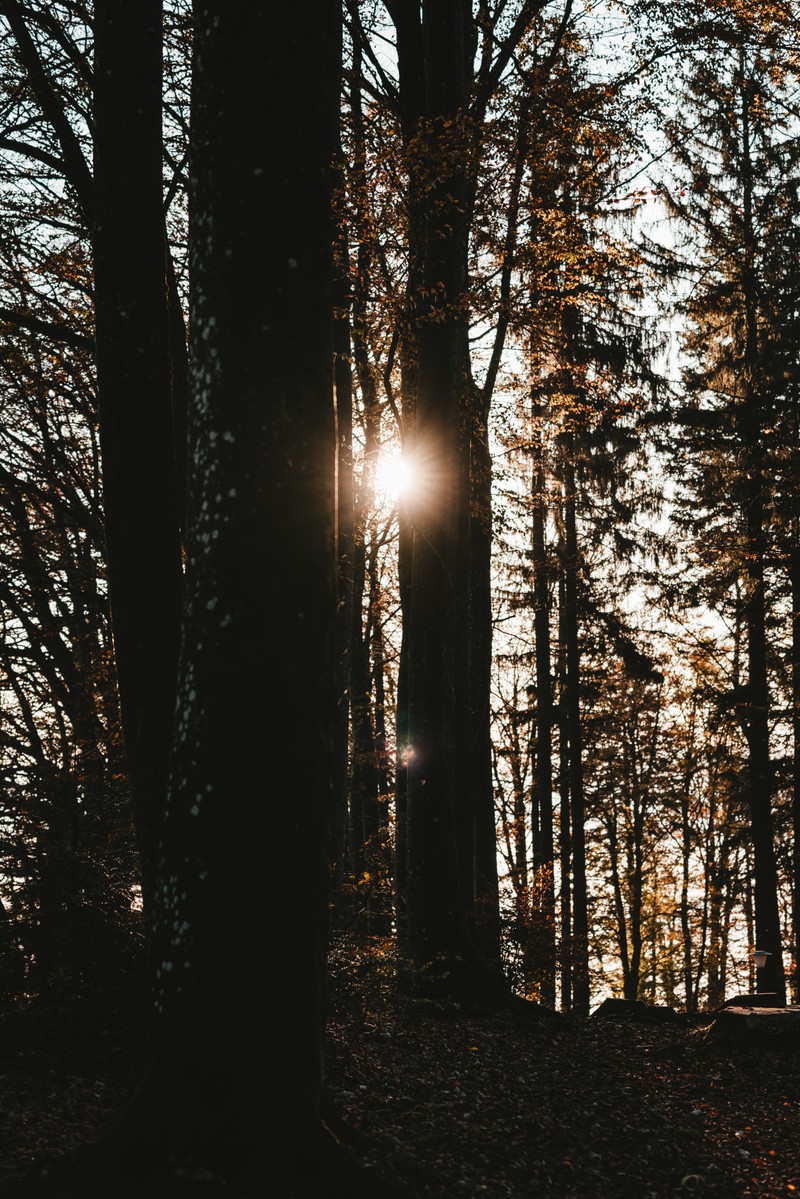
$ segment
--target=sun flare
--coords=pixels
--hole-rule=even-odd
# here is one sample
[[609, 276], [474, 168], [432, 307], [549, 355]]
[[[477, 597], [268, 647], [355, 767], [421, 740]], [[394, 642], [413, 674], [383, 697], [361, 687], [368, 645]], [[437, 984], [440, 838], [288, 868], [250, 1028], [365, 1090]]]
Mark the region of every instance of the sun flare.
[[382, 453], [378, 461], [376, 470], [375, 485], [377, 493], [391, 502], [397, 501], [406, 494], [414, 482], [414, 471], [409, 461], [398, 450]]

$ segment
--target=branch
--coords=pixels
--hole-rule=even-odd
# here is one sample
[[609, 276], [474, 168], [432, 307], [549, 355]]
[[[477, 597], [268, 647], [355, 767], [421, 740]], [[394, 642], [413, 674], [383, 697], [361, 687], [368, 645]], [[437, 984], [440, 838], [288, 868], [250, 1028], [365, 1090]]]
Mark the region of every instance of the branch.
[[[519, 43], [533, 18], [541, 12], [548, 0], [525, 0], [509, 33], [500, 45], [497, 56], [492, 63], [487, 60], [482, 63], [478, 72], [478, 86], [476, 90], [476, 115], [480, 118], [486, 107], [489, 99], [511, 59]], [[568, 8], [572, 1], [568, 0]]]
[[[398, 111], [399, 101], [399, 92], [384, 70], [373, 49], [362, 23], [358, 7], [357, 0], [347, 0], [346, 6], [350, 14], [351, 20], [351, 32], [354, 42], [357, 41], [360, 49], [374, 67], [386, 94], [383, 98], [388, 100], [394, 110]], [[392, 4], [387, 2], [387, 10], [393, 20]]]
[[93, 183], [92, 174], [77, 136], [68, 119], [64, 108], [46, 71], [38, 48], [29, 31], [18, 0], [0, 0], [0, 13], [5, 17], [16, 40], [20, 61], [27, 73], [29, 83], [43, 114], [51, 126], [61, 148], [64, 176], [74, 190], [87, 224], [91, 225], [93, 214]]
[[54, 342], [69, 345], [75, 349], [94, 351], [94, 340], [75, 332], [59, 322], [48, 321], [20, 311], [0, 306], [0, 320], [12, 325], [48, 337]]

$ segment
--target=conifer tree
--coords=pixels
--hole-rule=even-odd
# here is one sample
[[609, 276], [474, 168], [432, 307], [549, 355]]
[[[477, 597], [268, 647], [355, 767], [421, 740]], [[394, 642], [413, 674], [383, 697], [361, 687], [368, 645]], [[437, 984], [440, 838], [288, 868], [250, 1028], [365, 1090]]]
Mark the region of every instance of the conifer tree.
[[691, 361], [684, 375], [684, 401], [673, 413], [682, 435], [683, 489], [687, 504], [680, 526], [696, 541], [705, 574], [708, 602], [721, 607], [740, 593], [740, 614], [746, 633], [746, 672], [728, 704], [737, 713], [747, 752], [756, 941], [770, 955], [760, 981], [760, 989], [785, 994], [774, 820], [777, 791], [771, 732], [775, 702], [770, 666], [776, 519], [775, 454], [790, 432], [791, 369], [788, 375], [776, 347], [786, 340], [789, 312], [782, 303], [794, 269], [786, 256], [789, 223], [784, 216], [800, 144], [778, 115], [787, 78], [756, 21], [723, 11], [718, 24], [701, 40], [687, 70], [687, 104], [666, 127], [684, 189], [674, 188], [668, 197], [672, 212], [692, 239], [693, 264], [680, 255], [685, 245], [660, 260], [694, 284], [681, 303], [689, 324], [683, 343]]

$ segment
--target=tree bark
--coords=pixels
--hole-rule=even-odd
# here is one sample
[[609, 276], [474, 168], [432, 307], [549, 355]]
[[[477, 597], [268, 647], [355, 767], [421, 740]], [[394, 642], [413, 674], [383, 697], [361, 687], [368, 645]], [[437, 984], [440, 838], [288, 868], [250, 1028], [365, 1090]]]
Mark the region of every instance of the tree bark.
[[565, 715], [569, 748], [570, 782], [573, 913], [572, 964], [573, 1010], [580, 1015], [588, 1015], [590, 1000], [588, 945], [588, 904], [585, 838], [585, 808], [583, 766], [583, 744], [580, 708], [580, 655], [578, 617], [578, 551], [576, 509], [576, 485], [574, 461], [574, 437], [570, 431], [564, 435], [563, 469], [563, 505], [565, 596], [563, 637], [566, 649], [566, 673]]
[[458, 733], [464, 731], [455, 694], [463, 625], [464, 408], [465, 325], [461, 311], [467, 284], [467, 231], [460, 206], [465, 188], [464, 170], [456, 152], [457, 131], [466, 103], [466, 16], [459, 0], [430, 0], [423, 8], [424, 65], [426, 96], [425, 122], [414, 141], [417, 169], [424, 181], [422, 290], [416, 298], [417, 395], [411, 452], [422, 478], [407, 502], [412, 526], [411, 605], [404, 622], [408, 643], [408, 914], [412, 951], [418, 968], [452, 986], [476, 953], [463, 888], [463, 823], [458, 819], [456, 783], [460, 776]]
[[745, 729], [748, 745], [748, 800], [750, 809], [754, 871], [753, 886], [756, 947], [768, 953], [767, 963], [759, 972], [758, 989], [775, 992], [781, 1002], [785, 997], [785, 978], [782, 957], [777, 868], [775, 852], [772, 806], [774, 784], [770, 751], [769, 716], [770, 703], [767, 662], [765, 564], [766, 550], [763, 445], [763, 433], [760, 409], [759, 381], [761, 372], [755, 268], [756, 251], [753, 212], [754, 167], [751, 161], [749, 91], [743, 80], [740, 99], [742, 128], [742, 208], [744, 236], [744, 260], [741, 283], [745, 338], [741, 375], [744, 393], [737, 419], [744, 467], [740, 482], [746, 544], [744, 571], [748, 677], [748, 698]]
[[95, 131], [93, 259], [94, 263], [97, 378], [103, 472], [103, 496], [110, 603], [123, 726], [141, 860], [145, 910], [151, 906], [175, 700], [182, 579], [180, 520], [173, 431], [173, 387], [170, 300], [162, 199], [161, 114], [161, 6], [158, 0], [145, 0], [134, 8], [120, 0], [98, 0], [95, 17]]
[[542, 1003], [555, 1007], [555, 909], [552, 768], [553, 695], [551, 668], [551, 644], [549, 585], [545, 528], [546, 516], [545, 480], [542, 427], [543, 415], [541, 400], [534, 396], [532, 407], [533, 476], [532, 483], [532, 551], [536, 677], [536, 755], [533, 798], [539, 832], [538, 847], [538, 876], [535, 886], [539, 907], [541, 950], [540, 972]]
[[474, 911], [473, 918], [477, 948], [485, 962], [498, 966], [500, 959], [500, 921], [496, 825], [492, 769], [491, 721], [492, 619], [491, 561], [492, 557], [492, 468], [488, 424], [488, 402], [472, 387], [473, 414], [469, 424], [470, 435], [468, 525], [469, 550], [468, 595], [469, 678], [465, 696], [468, 723], [467, 740], [468, 753], [462, 756], [470, 771], [465, 783], [470, 789], [470, 804], [473, 826], [473, 841], [470, 866]]
[[[156, 1032], [152, 1054], [131, 1102], [94, 1157], [94, 1176], [86, 1174], [69, 1194], [191, 1194], [186, 1172], [209, 1171], [224, 1178], [226, 1193], [316, 1196], [369, 1194], [368, 1182], [351, 1173], [320, 1118], [322, 1014], [336, 705], [336, 629], [335, 436], [331, 313], [332, 237], [330, 174], [338, 108], [340, 13], [324, 0], [310, 0], [300, 11], [257, 2], [240, 9], [217, 0], [196, 3], [191, 185], [192, 361], [188, 551], [180, 680], [156, 899], [154, 1006]], [[259, 952], [267, 957], [274, 979], [264, 988]], [[123, 1176], [109, 1185], [112, 1166]]]
[[792, 910], [793, 956], [792, 990], [794, 1003], [800, 1002], [800, 540], [800, 520], [794, 518], [794, 537], [790, 560], [792, 619], [791, 665], [792, 722], [793, 742], [792, 810]]
[[559, 840], [560, 887], [559, 894], [560, 938], [560, 979], [562, 1011], [570, 1011], [572, 1006], [572, 916], [571, 859], [572, 855], [570, 818], [571, 806], [570, 787], [569, 746], [566, 715], [567, 671], [566, 645], [563, 634], [565, 627], [566, 588], [563, 568], [559, 573], [558, 587], [559, 636], [557, 642], [559, 693], [559, 815], [560, 819]]

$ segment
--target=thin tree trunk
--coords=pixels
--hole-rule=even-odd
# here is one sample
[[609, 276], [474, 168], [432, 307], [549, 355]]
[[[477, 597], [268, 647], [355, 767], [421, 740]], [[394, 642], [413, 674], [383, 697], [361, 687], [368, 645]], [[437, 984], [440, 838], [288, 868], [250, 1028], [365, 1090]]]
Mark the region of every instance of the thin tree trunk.
[[631, 954], [630, 964], [629, 987], [625, 997], [634, 1000], [639, 997], [639, 993], [643, 946], [643, 869], [644, 799], [638, 792], [638, 785], [634, 776], [631, 781], [633, 792], [633, 825], [631, 843], [631, 887], [630, 932]]
[[538, 816], [539, 838], [539, 873], [536, 882], [536, 893], [539, 899], [541, 950], [540, 973], [542, 1003], [555, 1007], [555, 924], [552, 768], [553, 691], [552, 687], [549, 582], [547, 562], [545, 477], [542, 427], [543, 411], [540, 399], [534, 394], [532, 398], [531, 426], [533, 462], [532, 493], [532, 554], [536, 675], [536, 764], [533, 793], [533, 805]]
[[608, 815], [606, 823], [612, 886], [620, 963], [623, 975], [623, 994], [626, 999], [636, 998], [635, 990], [632, 986], [631, 960], [626, 913], [622, 883], [618, 837], [617, 815], [615, 810]]
[[792, 704], [793, 758], [792, 777], [792, 913], [793, 951], [792, 990], [794, 1003], [800, 1002], [800, 519], [795, 518], [793, 544], [790, 561], [792, 616], [791, 670]]
[[[350, 262], [350, 248], [346, 222], [340, 219], [337, 224], [334, 252], [335, 267], [333, 285], [334, 318], [333, 323], [334, 373], [337, 451], [337, 570], [339, 600], [337, 608], [338, 720], [334, 781], [334, 803], [332, 825], [332, 862], [334, 869], [331, 903], [337, 908], [341, 900], [341, 875], [346, 846], [350, 783], [349, 737], [352, 684], [352, 652], [355, 556], [355, 513], [353, 467], [353, 401]], [[340, 144], [337, 151], [339, 189], [344, 161], [344, 152]], [[335, 191], [335, 205], [342, 206], [341, 192]]]
[[478, 950], [487, 964], [500, 968], [500, 915], [497, 858], [497, 840], [492, 771], [491, 717], [492, 632], [492, 597], [491, 574], [492, 546], [492, 464], [489, 444], [488, 407], [481, 395], [473, 387], [473, 417], [471, 424], [469, 531], [469, 667], [468, 743], [469, 785], [474, 829], [472, 859], [475, 936]]
[[567, 664], [565, 705], [570, 757], [570, 781], [573, 899], [573, 927], [572, 950], [573, 980], [573, 1010], [580, 1015], [588, 1015], [590, 1003], [588, 944], [588, 904], [585, 839], [585, 814], [582, 733], [580, 706], [580, 657], [578, 623], [578, 553], [576, 511], [576, 486], [574, 460], [574, 439], [571, 431], [564, 434], [563, 475], [564, 572], [565, 578], [564, 636]]
[[[409, 625], [411, 609], [412, 549], [413, 533], [407, 498], [401, 497], [398, 509], [398, 581], [402, 622], [401, 646], [398, 667], [396, 714], [395, 820], [394, 899], [398, 946], [403, 956], [411, 955], [408, 909], [409, 855], [408, 766], [411, 752], [409, 740]], [[418, 351], [413, 312], [422, 283], [423, 250], [422, 245], [423, 209], [415, 172], [410, 170], [408, 184], [408, 272], [404, 313], [401, 319], [399, 336], [401, 367], [402, 419], [401, 435], [404, 453], [411, 446], [407, 431], [413, 429], [417, 405]], [[424, 49], [419, 11], [399, 2], [387, 5], [395, 28], [399, 79], [399, 114], [405, 154], [410, 157], [412, 144], [425, 111]]]
[[740, 484], [744, 512], [747, 550], [744, 568], [745, 592], [745, 620], [747, 629], [748, 695], [746, 731], [749, 752], [748, 790], [754, 857], [754, 913], [757, 948], [768, 952], [767, 964], [759, 971], [759, 989], [776, 993], [780, 1003], [785, 999], [785, 978], [782, 957], [777, 871], [772, 812], [773, 777], [770, 753], [766, 620], [764, 474], [759, 387], [760, 356], [754, 258], [756, 253], [753, 213], [753, 168], [751, 162], [749, 96], [743, 81], [741, 99], [743, 146], [743, 222], [745, 238], [742, 286], [746, 334], [742, 372], [744, 397], [739, 417], [739, 430], [745, 467]]
[[[687, 750], [685, 769], [681, 785], [680, 800], [681, 834], [681, 886], [679, 906], [682, 950], [682, 965], [684, 998], [687, 1012], [695, 1011], [693, 981], [694, 977], [692, 940], [690, 918], [690, 873], [692, 845], [692, 827], [690, 819], [690, 790], [694, 771], [691, 764], [692, 745]], [[694, 739], [695, 712], [693, 707], [689, 727], [689, 736]]]
[[563, 636], [565, 625], [566, 584], [563, 568], [559, 574], [558, 587], [559, 631], [558, 646], [559, 710], [559, 802], [560, 818], [559, 841], [560, 869], [560, 913], [561, 1007], [564, 1012], [572, 1009], [572, 969], [571, 856], [569, 743], [566, 726], [566, 646]]

